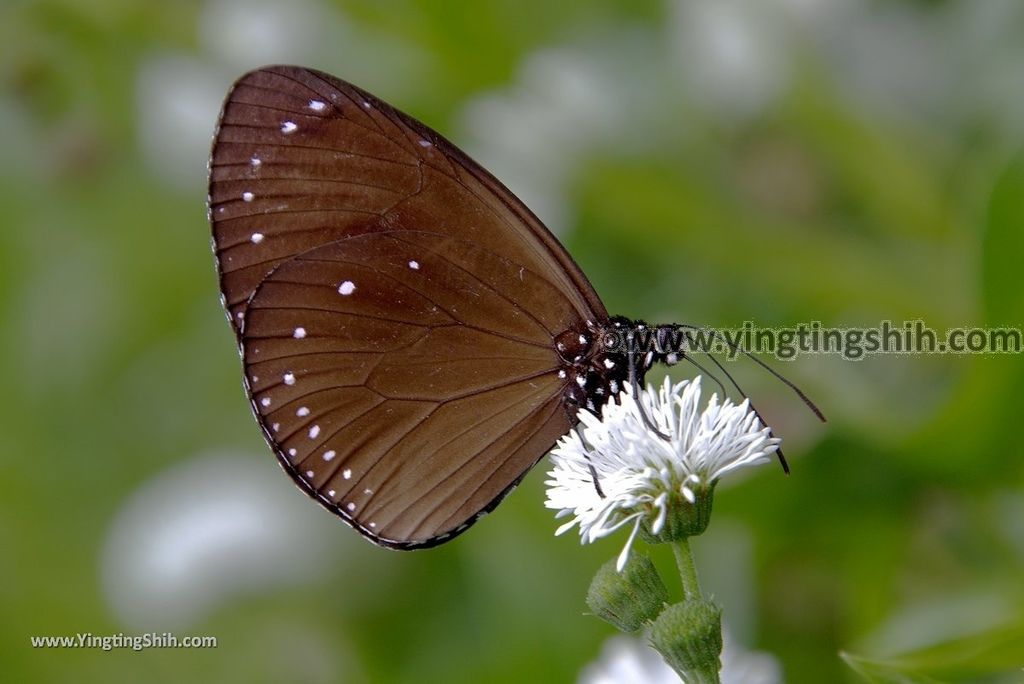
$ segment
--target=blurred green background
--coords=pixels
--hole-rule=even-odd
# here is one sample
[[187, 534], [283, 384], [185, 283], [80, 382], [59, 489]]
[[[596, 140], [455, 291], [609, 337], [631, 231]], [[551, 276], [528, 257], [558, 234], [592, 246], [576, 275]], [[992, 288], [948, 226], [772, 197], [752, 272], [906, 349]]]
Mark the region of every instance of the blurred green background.
[[[233, 78], [263, 63], [296, 62], [326, 70], [366, 88], [446, 134], [512, 187], [561, 236], [613, 313], [720, 326], [822, 324], [843, 327], [919, 319], [933, 327], [1024, 324], [1024, 6], [1014, 0], [895, 2], [785, 0], [500, 2], [191, 0], [184, 2], [1, 0], [0, 21], [0, 300], [3, 306], [0, 489], [0, 673], [10, 682], [216, 681], [221, 682], [572, 682], [599, 654], [612, 629], [584, 612], [583, 596], [593, 571], [620, 549], [621, 537], [581, 548], [572, 534], [558, 539], [543, 500], [544, 463], [497, 511], [452, 543], [428, 552], [398, 553], [374, 548], [311, 503], [287, 481], [259, 436], [240, 388], [239, 362], [218, 301], [205, 214], [205, 162], [220, 100]], [[695, 547], [705, 582], [724, 606], [729, 630], [740, 645], [772, 654], [789, 682], [927, 681], [1021, 682], [1024, 659], [1024, 473], [1020, 435], [1022, 356], [891, 356], [852, 361], [817, 355], [774, 364], [814, 397], [831, 420], [822, 427], [784, 389], [747, 362], [730, 365], [786, 440], [793, 475], [766, 466], [720, 488], [711, 528]], [[148, 632], [216, 635], [216, 650], [43, 650], [30, 648], [29, 636]], [[671, 559], [655, 548], [656, 559], [671, 577]]]

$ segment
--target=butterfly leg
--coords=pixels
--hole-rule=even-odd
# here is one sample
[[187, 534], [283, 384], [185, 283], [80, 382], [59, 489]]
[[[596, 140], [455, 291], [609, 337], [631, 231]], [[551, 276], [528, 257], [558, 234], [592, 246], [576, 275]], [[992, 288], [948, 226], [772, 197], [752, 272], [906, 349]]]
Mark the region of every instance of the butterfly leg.
[[[581, 442], [585, 444], [586, 442], [575, 416], [576, 411], [579, 410], [578, 405], [570, 398], [567, 402], [567, 408], [570, 412], [570, 418], [574, 424], [572, 428]], [[590, 461], [589, 456], [585, 456], [595, 489], [600, 498], [605, 498], [605, 495], [600, 485], [598, 473]], [[575, 410], [568, 407], [576, 406]]]
[[[599, 497], [603, 499], [605, 495], [600, 485], [598, 473], [590, 460], [589, 456], [585, 456], [595, 489]], [[578, 425], [573, 429], [576, 430], [578, 436], [582, 442], [583, 437], [579, 430]]]
[[629, 381], [633, 389], [634, 398], [636, 399], [640, 414], [645, 426], [659, 437], [666, 441], [672, 440], [669, 435], [661, 431], [653, 422], [649, 416], [642, 400], [640, 393], [640, 379], [636, 369], [636, 358], [634, 354], [629, 354]]

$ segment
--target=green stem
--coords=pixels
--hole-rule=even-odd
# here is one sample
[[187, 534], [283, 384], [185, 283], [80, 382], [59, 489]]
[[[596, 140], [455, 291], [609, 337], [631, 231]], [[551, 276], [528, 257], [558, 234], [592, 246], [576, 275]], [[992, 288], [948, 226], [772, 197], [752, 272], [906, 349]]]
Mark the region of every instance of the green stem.
[[670, 544], [674, 553], [681, 580], [685, 600], [693, 600], [701, 598], [701, 593], [695, 565], [690, 547], [688, 537]]

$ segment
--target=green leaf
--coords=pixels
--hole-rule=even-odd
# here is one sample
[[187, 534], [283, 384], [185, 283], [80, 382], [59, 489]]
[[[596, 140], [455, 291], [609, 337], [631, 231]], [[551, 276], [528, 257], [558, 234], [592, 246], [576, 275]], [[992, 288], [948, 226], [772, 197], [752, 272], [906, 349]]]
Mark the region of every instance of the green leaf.
[[[841, 657], [855, 671], [868, 681], [881, 683], [980, 682], [1018, 682], [1024, 673], [1024, 621], [1018, 620], [955, 636], [894, 655], [880, 657], [841, 652]], [[955, 620], [955, 611], [946, 616]]]
[[987, 319], [992, 325], [1020, 323], [1024, 318], [1024, 288], [1020, 287], [1021, 259], [1024, 254], [1024, 151], [1018, 153], [996, 180], [989, 202], [986, 227], [982, 247], [982, 286]]

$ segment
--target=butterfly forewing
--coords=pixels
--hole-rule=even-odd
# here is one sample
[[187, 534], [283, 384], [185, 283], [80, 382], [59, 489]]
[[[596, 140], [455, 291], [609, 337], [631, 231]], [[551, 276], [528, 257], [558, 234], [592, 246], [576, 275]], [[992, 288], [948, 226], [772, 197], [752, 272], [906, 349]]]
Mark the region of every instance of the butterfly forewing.
[[278, 66], [254, 71], [239, 79], [226, 99], [211, 156], [209, 209], [225, 307], [237, 334], [242, 329], [248, 301], [261, 281], [280, 263], [310, 249], [353, 235], [391, 229], [423, 230], [460, 236], [551, 280], [584, 318], [603, 319], [608, 314], [578, 267], [537, 219], [495, 179], [437, 133], [351, 85], [322, 73], [299, 67]]
[[289, 259], [264, 279], [249, 303], [242, 339], [247, 384], [263, 428], [286, 468], [305, 489], [378, 542], [402, 546], [437, 543], [460, 530], [501, 497], [571, 425], [563, 403], [562, 363], [552, 344], [552, 335], [579, 322], [579, 312], [549, 281], [521, 265], [451, 236], [415, 231], [383, 231], [339, 240]]

